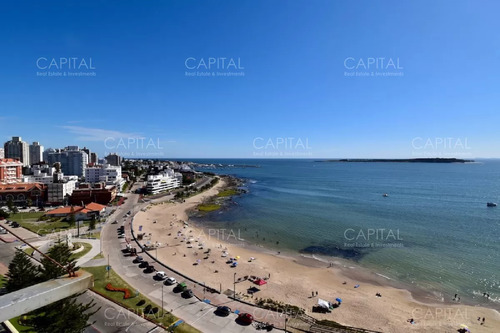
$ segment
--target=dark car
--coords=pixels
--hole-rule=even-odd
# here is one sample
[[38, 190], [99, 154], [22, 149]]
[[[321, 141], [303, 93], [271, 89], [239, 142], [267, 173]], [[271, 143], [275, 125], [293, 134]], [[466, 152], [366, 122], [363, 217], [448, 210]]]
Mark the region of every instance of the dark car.
[[152, 265], [148, 265], [146, 269], [145, 268], [144, 273], [151, 273], [155, 272], [155, 267]]
[[20, 226], [19, 223], [15, 222], [14, 222], [10, 225], [14, 228], [18, 228]]
[[142, 256], [138, 256], [132, 261], [135, 263], [139, 263], [143, 262], [143, 258]]
[[192, 298], [194, 295], [191, 289], [188, 289], [184, 290], [181, 294], [182, 297], [185, 298]]
[[139, 265], [140, 268], [145, 268], [149, 266], [149, 262], [147, 261], [142, 261]]
[[252, 323], [254, 319], [252, 315], [248, 313], [240, 313], [237, 319], [240, 323], [248, 325], [252, 324]]
[[177, 293], [180, 292], [185, 291], [187, 289], [187, 285], [183, 282], [182, 283], [178, 283], [174, 288], [173, 291]]
[[117, 224], [118, 223], [115, 219], [115, 221], [110, 224]]
[[218, 315], [223, 316], [227, 316], [231, 313], [231, 309], [229, 307], [225, 306], [218, 306], [215, 312]]

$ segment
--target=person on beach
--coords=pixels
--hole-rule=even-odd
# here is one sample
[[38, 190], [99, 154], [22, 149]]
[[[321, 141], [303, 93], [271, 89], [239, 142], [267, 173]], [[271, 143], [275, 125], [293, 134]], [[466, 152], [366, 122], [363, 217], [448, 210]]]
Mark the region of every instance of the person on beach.
[[484, 325], [485, 321], [485, 319], [483, 316], [481, 325]]
[[453, 299], [455, 301], [457, 298], [458, 293], [457, 295], [456, 293]]

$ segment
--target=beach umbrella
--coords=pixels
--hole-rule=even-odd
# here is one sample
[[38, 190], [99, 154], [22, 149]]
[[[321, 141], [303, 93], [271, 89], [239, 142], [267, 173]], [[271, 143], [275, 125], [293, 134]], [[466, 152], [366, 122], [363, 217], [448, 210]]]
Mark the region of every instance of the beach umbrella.
[[340, 303], [342, 303], [342, 299], [340, 298], [336, 298], [336, 301]]

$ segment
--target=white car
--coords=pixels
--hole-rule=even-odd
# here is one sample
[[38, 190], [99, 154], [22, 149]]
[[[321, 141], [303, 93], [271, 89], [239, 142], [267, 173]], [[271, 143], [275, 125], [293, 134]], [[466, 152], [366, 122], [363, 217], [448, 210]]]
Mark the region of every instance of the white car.
[[0, 234], [7, 234], [7, 230], [1, 227], [0, 228]]
[[175, 278], [173, 277], [168, 277], [165, 282], [165, 284], [172, 285], [176, 284], [177, 282]]
[[156, 277], [162, 280], [166, 279], [167, 277], [166, 273], [163, 271], [158, 271], [156, 275]]

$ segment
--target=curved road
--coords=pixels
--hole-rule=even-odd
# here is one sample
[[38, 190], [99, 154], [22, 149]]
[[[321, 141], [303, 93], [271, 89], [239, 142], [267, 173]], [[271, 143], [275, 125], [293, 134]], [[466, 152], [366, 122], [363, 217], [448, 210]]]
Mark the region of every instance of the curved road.
[[[117, 235], [117, 228], [123, 225], [130, 225], [131, 216], [124, 218], [129, 210], [133, 215], [148, 204], [138, 204], [139, 195], [133, 193], [135, 186], [127, 195], [128, 199], [110, 216], [101, 233], [102, 246], [105, 259], [109, 258], [109, 262], [115, 272], [128, 283], [157, 304], [161, 305], [163, 290], [164, 308], [200, 331], [211, 333], [226, 333], [253, 332], [258, 331], [252, 326], [242, 326], [235, 322], [237, 315], [233, 313], [227, 317], [220, 317], [214, 314], [215, 307], [200, 301], [196, 298], [185, 299], [172, 291], [173, 286], [164, 286], [162, 282], [155, 281], [152, 274], [145, 274], [138, 266], [132, 262], [133, 258], [123, 255], [121, 249], [125, 248], [127, 239], [119, 239]], [[239, 303], [228, 299], [228, 305], [234, 309]], [[130, 236], [130, 229], [126, 228], [128, 236]], [[118, 224], [109, 223], [116, 220]], [[175, 273], [169, 275], [176, 277]]]

